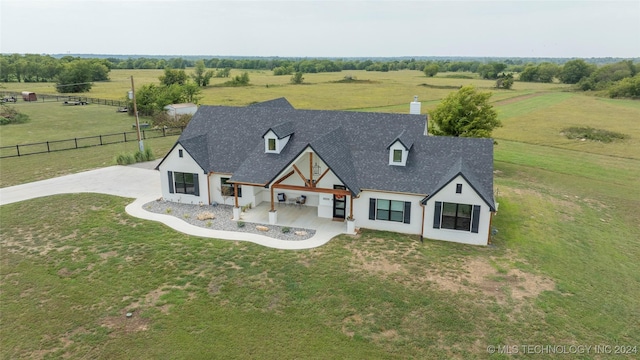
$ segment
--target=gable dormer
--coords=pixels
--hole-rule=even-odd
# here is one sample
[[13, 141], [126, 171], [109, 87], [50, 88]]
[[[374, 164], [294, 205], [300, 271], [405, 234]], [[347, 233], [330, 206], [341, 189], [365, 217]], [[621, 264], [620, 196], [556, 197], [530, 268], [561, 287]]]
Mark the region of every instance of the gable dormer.
[[293, 122], [286, 122], [277, 125], [270, 128], [263, 134], [263, 138], [265, 143], [265, 153], [275, 153], [279, 154], [284, 148], [290, 139], [293, 133]]
[[389, 151], [389, 165], [400, 166], [406, 166], [407, 159], [411, 148], [413, 144], [413, 140], [412, 140], [405, 134], [404, 130], [399, 136], [395, 138], [387, 148]]

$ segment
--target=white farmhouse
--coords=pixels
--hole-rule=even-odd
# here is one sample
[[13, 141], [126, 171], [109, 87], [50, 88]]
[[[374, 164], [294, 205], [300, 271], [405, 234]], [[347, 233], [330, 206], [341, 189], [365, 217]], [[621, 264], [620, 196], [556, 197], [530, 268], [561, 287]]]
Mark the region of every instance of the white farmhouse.
[[266, 204], [270, 223], [292, 226], [278, 221], [278, 204], [293, 196], [303, 200], [301, 206], [316, 208], [317, 217], [345, 221], [345, 232], [351, 232], [357, 227], [420, 235], [425, 238], [486, 246], [489, 242], [491, 219], [496, 210], [493, 192], [493, 140], [489, 139], [426, 136], [426, 116], [417, 114], [412, 103], [412, 114], [398, 114], [294, 109], [286, 99], [281, 98], [244, 107], [201, 106], [174, 146], [159, 165], [164, 200], [196, 204], [229, 203], [234, 206], [234, 217], [239, 218], [240, 206]]

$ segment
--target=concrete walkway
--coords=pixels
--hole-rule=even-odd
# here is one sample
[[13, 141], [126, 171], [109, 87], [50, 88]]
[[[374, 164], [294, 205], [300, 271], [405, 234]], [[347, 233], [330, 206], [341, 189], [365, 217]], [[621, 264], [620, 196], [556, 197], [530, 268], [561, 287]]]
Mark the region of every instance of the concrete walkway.
[[114, 166], [84, 172], [0, 189], [0, 205], [8, 204], [51, 195], [70, 193], [99, 193], [137, 199], [126, 207], [126, 213], [139, 218], [161, 222], [177, 231], [196, 236], [226, 240], [241, 241], [246, 241], [273, 248], [282, 249], [308, 249], [317, 247], [325, 244], [334, 237], [343, 233], [335, 229], [318, 228], [315, 235], [311, 239], [296, 241], [290, 241], [280, 240], [256, 234], [217, 230], [198, 227], [187, 223], [173, 216], [148, 212], [143, 209], [143, 205], [161, 197], [160, 177], [158, 172], [152, 169], [157, 165], [157, 161], [132, 166]]

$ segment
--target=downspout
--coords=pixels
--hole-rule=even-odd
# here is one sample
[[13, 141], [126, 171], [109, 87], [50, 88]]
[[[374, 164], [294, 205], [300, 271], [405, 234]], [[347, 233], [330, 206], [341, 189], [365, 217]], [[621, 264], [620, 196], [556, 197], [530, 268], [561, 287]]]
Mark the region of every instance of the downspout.
[[421, 200], [419, 203], [422, 209], [422, 218], [421, 227], [420, 240], [422, 244], [424, 242], [423, 238], [424, 239], [423, 235], [424, 233], [424, 229], [425, 211], [425, 205], [424, 205]]
[[212, 174], [210, 171], [207, 175], [207, 184], [208, 204], [210, 205], [212, 204], [211, 200], [210, 183], [210, 177]]

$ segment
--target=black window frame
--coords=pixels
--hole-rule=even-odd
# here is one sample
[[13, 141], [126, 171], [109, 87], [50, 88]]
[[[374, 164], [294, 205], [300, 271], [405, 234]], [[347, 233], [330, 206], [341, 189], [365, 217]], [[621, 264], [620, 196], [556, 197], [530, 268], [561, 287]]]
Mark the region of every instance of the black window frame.
[[457, 183], [456, 186], [456, 192], [457, 194], [461, 194], [462, 192], [462, 185], [461, 183]]
[[[376, 210], [376, 220], [380, 220], [398, 222], [404, 222], [404, 217], [405, 203], [404, 201], [384, 199], [377, 199]], [[388, 204], [388, 208], [387, 206], [386, 210], [384, 204]], [[395, 205], [396, 210], [393, 210], [394, 206]], [[403, 210], [398, 210], [399, 207]]]
[[198, 174], [194, 173], [172, 172], [173, 182], [173, 187], [170, 192], [182, 194], [199, 196], [199, 180]]
[[[442, 229], [463, 231], [470, 232], [472, 229], [472, 219], [474, 206], [469, 204], [463, 204], [447, 202], [442, 202], [441, 220], [440, 227]], [[453, 216], [446, 214], [451, 212], [451, 207], [455, 205], [455, 213]], [[467, 212], [464, 211], [466, 208]]]
[[[227, 181], [231, 178], [224, 177], [221, 177], [221, 192], [222, 194], [224, 188], [230, 188], [230, 192], [228, 196], [235, 196], [235, 191], [234, 184]], [[242, 196], [242, 185], [238, 184], [238, 197], [241, 198]]]
[[181, 149], [179, 149], [178, 152], [179, 157], [182, 158], [183, 158], [183, 150]]
[[[268, 151], [275, 151], [277, 150], [277, 146], [276, 139], [274, 138], [268, 138], [267, 141], [267, 145]], [[272, 147], [273, 144], [273, 149]]]

